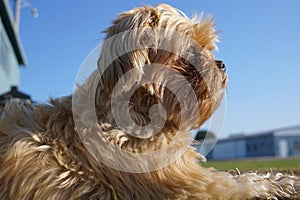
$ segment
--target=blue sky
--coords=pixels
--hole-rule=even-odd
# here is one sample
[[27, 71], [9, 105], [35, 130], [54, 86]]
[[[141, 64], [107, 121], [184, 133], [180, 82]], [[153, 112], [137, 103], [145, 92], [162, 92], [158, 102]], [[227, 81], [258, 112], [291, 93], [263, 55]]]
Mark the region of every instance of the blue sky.
[[168, 3], [184, 11], [188, 16], [202, 12], [206, 15], [211, 14], [216, 19], [217, 29], [221, 31], [219, 47], [216, 57], [225, 61], [230, 80], [226, 97], [226, 116], [222, 136], [227, 136], [233, 133], [251, 133], [294, 125], [300, 125], [300, 11], [300, 0], [254, 0], [250, 1], [230, 0], [203, 0], [149, 1], [113, 0], [109, 1], [91, 0], [29, 0], [30, 3], [38, 9], [40, 16], [36, 19], [31, 16], [30, 9], [22, 8], [20, 34], [29, 65], [21, 69], [21, 90], [32, 95], [33, 100], [46, 102], [49, 96], [54, 97], [69, 95], [72, 91], [76, 74], [83, 60], [94, 47], [101, 42], [104, 36], [101, 31], [108, 27], [117, 14], [143, 4], [155, 5], [159, 3]]

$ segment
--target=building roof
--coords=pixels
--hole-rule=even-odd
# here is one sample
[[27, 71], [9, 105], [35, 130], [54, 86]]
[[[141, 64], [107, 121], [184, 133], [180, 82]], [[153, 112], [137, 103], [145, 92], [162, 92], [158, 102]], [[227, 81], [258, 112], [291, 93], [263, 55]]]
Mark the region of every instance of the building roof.
[[285, 128], [274, 130], [274, 136], [278, 137], [285, 136], [299, 136], [300, 138], [300, 126], [292, 126], [294, 127]]
[[285, 136], [299, 136], [300, 138], [300, 126], [293, 126], [289, 127], [286, 127], [272, 130], [256, 133], [244, 135], [240, 135], [227, 138], [219, 140], [218, 143], [229, 142], [246, 140], [251, 139], [255, 139], [261, 137], [272, 136], [276, 137]]
[[27, 63], [25, 54], [23, 48], [22, 44], [21, 44], [19, 36], [15, 29], [13, 16], [8, 2], [6, 1], [8, 0], [0, 0], [0, 17], [1, 15], [2, 22], [7, 33], [8, 37], [11, 42], [13, 48], [18, 61], [20, 65], [26, 65]]
[[30, 100], [32, 103], [30, 95], [20, 92], [16, 86], [12, 86], [10, 91], [1, 95], [0, 96], [0, 115], [1, 113], [1, 112], [6, 103], [12, 99], [17, 99]]
[[1, 95], [0, 97], [0, 101], [2, 101], [8, 99], [14, 98], [25, 99], [29, 99], [30, 101], [30, 98], [31, 100], [30, 95], [28, 95], [17, 90], [19, 89], [15, 86], [12, 86], [10, 91]]
[[26, 101], [28, 101], [33, 103], [35, 103], [31, 100], [30, 95], [28, 95], [17, 90], [19, 89], [15, 86], [12, 86], [10, 91], [1, 95], [0, 96], [0, 116], [3, 111], [6, 103], [7, 103], [12, 99], [20, 99]]

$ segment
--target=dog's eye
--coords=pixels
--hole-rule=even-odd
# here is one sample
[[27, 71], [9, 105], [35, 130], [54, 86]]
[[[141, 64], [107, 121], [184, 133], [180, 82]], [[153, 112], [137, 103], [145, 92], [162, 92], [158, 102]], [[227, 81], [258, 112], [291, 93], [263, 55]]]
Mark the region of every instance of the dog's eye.
[[215, 62], [218, 67], [222, 72], [226, 72], [226, 67], [224, 62], [219, 60], [216, 60]]

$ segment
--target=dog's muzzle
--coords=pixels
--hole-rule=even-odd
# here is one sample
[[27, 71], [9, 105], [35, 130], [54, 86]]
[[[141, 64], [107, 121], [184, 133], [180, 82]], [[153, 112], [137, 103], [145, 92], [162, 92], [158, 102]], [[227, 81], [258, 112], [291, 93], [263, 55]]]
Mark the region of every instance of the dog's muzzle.
[[217, 66], [222, 72], [226, 72], [226, 67], [224, 62], [219, 60], [215, 60], [215, 62]]

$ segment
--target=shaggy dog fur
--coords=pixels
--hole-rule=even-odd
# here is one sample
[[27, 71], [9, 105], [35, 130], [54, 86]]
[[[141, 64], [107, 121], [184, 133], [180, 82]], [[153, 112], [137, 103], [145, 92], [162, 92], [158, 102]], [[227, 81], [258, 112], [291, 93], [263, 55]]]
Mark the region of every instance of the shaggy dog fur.
[[[192, 147], [188, 147], [183, 153], [168, 165], [154, 170], [145, 170], [139, 173], [126, 172], [104, 164], [92, 155], [79, 136], [78, 131], [88, 134], [96, 132], [101, 140], [130, 153], [137, 154], [158, 151], [180, 138], [189, 138], [188, 130], [199, 127], [208, 119], [218, 106], [221, 100], [227, 77], [223, 68], [218, 67], [212, 52], [216, 47], [217, 34], [214, 29], [214, 21], [210, 18], [200, 19], [196, 17], [191, 20], [178, 10], [168, 5], [160, 5], [156, 7], [146, 6], [120, 14], [111, 27], [106, 30], [106, 39], [130, 29], [131, 33], [121, 38], [103, 43], [101, 54], [98, 61], [98, 66], [102, 76], [96, 71], [76, 91], [76, 101], [83, 104], [76, 105], [80, 112], [74, 112], [74, 96], [52, 99], [49, 105], [33, 105], [13, 100], [1, 114], [0, 127], [0, 199], [117, 199], [258, 199], [295, 198], [299, 189], [299, 180], [296, 176], [249, 173], [235, 175], [201, 167], [198, 158], [203, 156], [196, 153]], [[122, 102], [122, 94], [131, 94], [129, 101], [129, 112], [132, 119], [139, 127], [120, 128], [114, 118], [112, 110], [112, 95]], [[138, 129], [151, 123], [151, 106], [161, 104], [166, 112], [162, 113], [156, 115], [166, 121], [156, 134], [151, 135], [129, 134], [130, 131], [135, 133], [142, 130]], [[89, 109], [85, 103], [89, 98], [93, 98], [98, 123], [84, 119]], [[138, 42], [139, 48], [125, 53], [110, 63], [108, 58], [118, 55], [118, 51], [129, 49], [132, 41]], [[187, 81], [193, 90], [196, 98], [196, 104], [182, 86]], [[121, 77], [132, 69], [136, 69], [123, 81], [124, 87], [114, 89]], [[104, 147], [98, 145], [100, 157], [109, 159]], [[145, 83], [136, 87], [147, 75], [156, 83]], [[162, 46], [172, 46], [173, 53], [163, 49]], [[115, 162], [126, 162], [120, 157], [116, 157]], [[139, 163], [132, 163], [132, 167], [139, 169]], [[157, 67], [148, 65], [152, 63], [162, 64]], [[107, 69], [103, 71], [103, 65], [110, 65]], [[167, 87], [178, 86], [174, 91]], [[182, 144], [178, 143], [175, 147], [179, 149]], [[175, 37], [175, 32], [182, 34]], [[121, 111], [117, 115], [123, 117]], [[180, 74], [174, 78], [174, 73]], [[181, 115], [187, 111], [188, 115]]]

